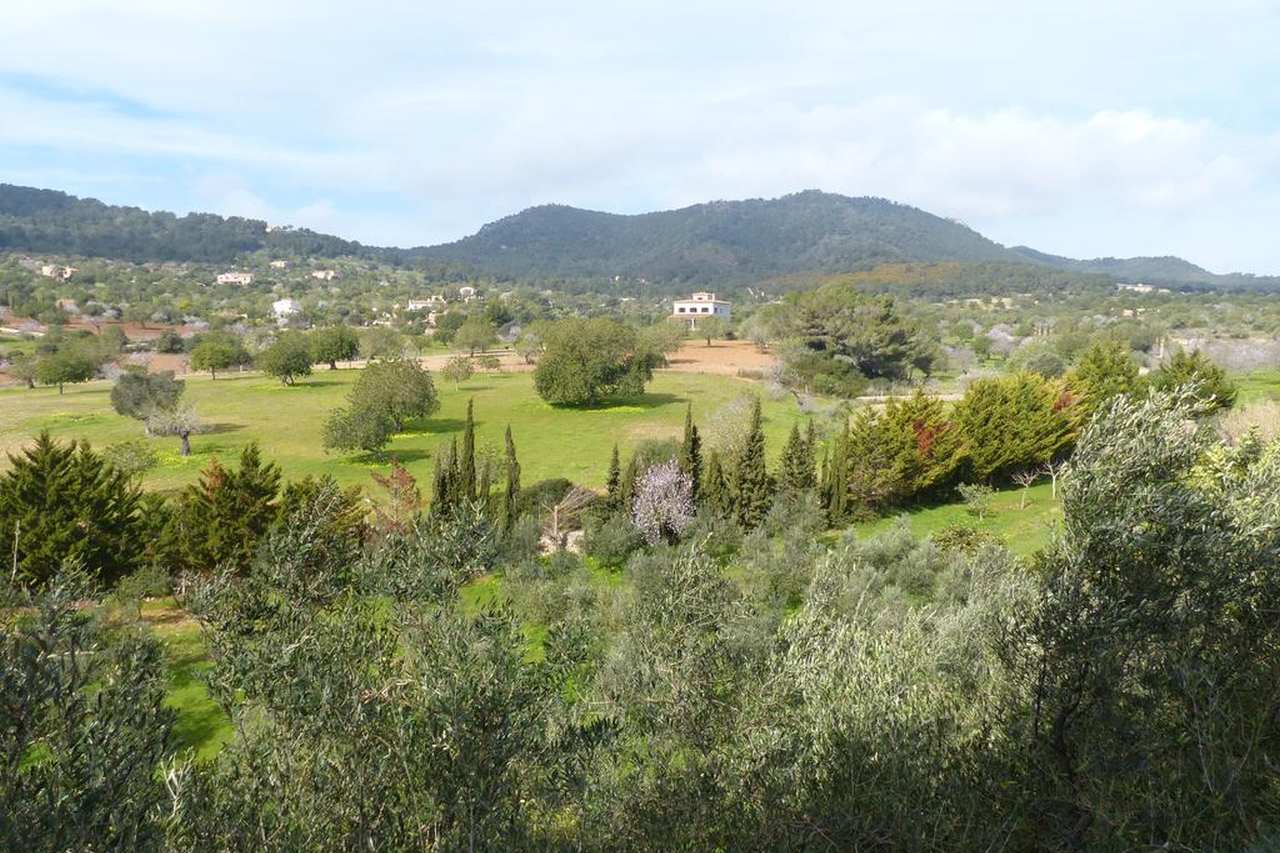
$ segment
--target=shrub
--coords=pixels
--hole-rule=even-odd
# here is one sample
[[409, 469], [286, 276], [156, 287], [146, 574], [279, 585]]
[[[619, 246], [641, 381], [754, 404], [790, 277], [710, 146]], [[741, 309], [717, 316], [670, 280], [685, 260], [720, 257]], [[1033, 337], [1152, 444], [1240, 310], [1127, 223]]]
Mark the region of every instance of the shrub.
[[980, 519], [984, 518], [991, 513], [995, 491], [990, 486], [978, 483], [967, 483], [959, 485], [958, 489], [965, 503], [967, 513]]

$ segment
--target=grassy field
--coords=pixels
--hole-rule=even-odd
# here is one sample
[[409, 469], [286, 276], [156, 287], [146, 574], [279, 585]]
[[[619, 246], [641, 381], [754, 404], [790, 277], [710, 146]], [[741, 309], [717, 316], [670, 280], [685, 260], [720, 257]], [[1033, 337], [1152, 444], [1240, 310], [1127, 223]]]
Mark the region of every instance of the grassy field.
[[898, 518], [905, 518], [912, 532], [919, 537], [926, 537], [946, 527], [954, 525], [968, 526], [994, 534], [1014, 553], [1028, 555], [1042, 549], [1049, 542], [1055, 527], [1061, 518], [1061, 504], [1052, 497], [1051, 485], [1046, 482], [1027, 489], [1025, 497], [1021, 488], [1000, 491], [994, 496], [991, 513], [980, 519], [969, 515], [963, 502], [920, 508], [895, 516], [882, 518], [854, 526], [861, 536], [872, 535], [896, 523]]
[[[705, 428], [712, 413], [736, 397], [758, 392], [761, 386], [731, 377], [659, 372], [642, 398], [596, 409], [557, 409], [536, 396], [529, 373], [480, 374], [457, 388], [440, 381], [441, 410], [394, 438], [388, 450], [421, 482], [429, 482], [434, 450], [462, 431], [467, 399], [474, 399], [478, 447], [500, 453], [506, 426], [511, 424], [526, 484], [559, 475], [586, 485], [602, 485], [614, 442], [625, 452], [645, 439], [679, 438], [686, 405], [692, 402], [695, 416]], [[321, 445], [322, 424], [332, 409], [341, 406], [356, 370], [320, 371], [291, 388], [256, 373], [232, 375], [213, 381], [205, 377], [188, 377], [186, 396], [212, 430], [192, 438], [193, 456], [180, 458], [177, 439], [157, 439], [162, 463], [143, 480], [148, 488], [173, 489], [194, 481], [212, 457], [231, 463], [248, 442], [258, 440], [266, 458], [280, 464], [287, 478], [329, 473], [345, 484], [371, 485], [370, 471], [386, 471], [388, 462], [363, 456], [325, 455]], [[110, 382], [95, 382], [67, 387], [63, 396], [54, 388], [0, 390], [0, 451], [15, 451], [44, 429], [57, 438], [85, 439], [98, 446], [142, 437], [141, 423], [115, 414], [109, 402]], [[779, 454], [791, 425], [803, 417], [793, 398], [763, 401], [770, 455]]]
[[1231, 377], [1237, 386], [1237, 405], [1268, 400], [1280, 399], [1280, 368], [1254, 371], [1246, 374], [1235, 374]]

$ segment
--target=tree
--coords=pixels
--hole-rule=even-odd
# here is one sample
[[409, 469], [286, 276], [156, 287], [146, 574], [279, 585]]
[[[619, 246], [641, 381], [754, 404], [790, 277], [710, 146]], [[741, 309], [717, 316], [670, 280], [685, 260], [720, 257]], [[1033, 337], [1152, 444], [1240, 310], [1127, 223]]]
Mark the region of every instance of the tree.
[[683, 344], [686, 335], [687, 329], [683, 321], [664, 320], [642, 330], [639, 334], [639, 343], [643, 349], [666, 356], [670, 355], [678, 351]]
[[312, 365], [311, 350], [306, 336], [300, 332], [292, 331], [280, 335], [276, 341], [258, 356], [257, 365], [265, 374], [278, 378], [285, 386], [292, 386], [298, 377], [310, 375]]
[[621, 479], [620, 459], [618, 447], [616, 442], [612, 449], [606, 480], [606, 505], [611, 512], [618, 512], [621, 508], [621, 497], [620, 493]]
[[711, 347], [713, 340], [722, 338], [728, 333], [728, 326], [721, 318], [713, 316], [698, 318], [696, 329], [698, 337], [705, 340], [706, 346]]
[[318, 329], [310, 333], [311, 357], [314, 363], [328, 363], [331, 370], [336, 370], [338, 361], [351, 361], [359, 354], [359, 339], [353, 330], [343, 324]]
[[398, 359], [404, 357], [404, 340], [400, 333], [391, 328], [383, 326], [376, 326], [365, 332], [361, 350], [368, 359]]
[[1189, 354], [1182, 350], [1175, 352], [1169, 362], [1151, 377], [1151, 388], [1162, 391], [1171, 391], [1182, 386], [1194, 386], [1196, 397], [1206, 403], [1210, 411], [1231, 407], [1236, 399], [1236, 388], [1223, 369], [1208, 358], [1197, 348]]
[[745, 529], [750, 530], [756, 528], [763, 521], [772, 501], [772, 486], [766, 469], [765, 448], [760, 400], [755, 398], [746, 440], [734, 462], [731, 474], [731, 494], [738, 522]]
[[146, 419], [147, 433], [156, 436], [177, 436], [180, 440], [180, 456], [187, 457], [191, 454], [190, 439], [191, 434], [204, 431], [206, 427], [193, 406], [187, 405], [169, 408], [155, 409]]
[[477, 350], [483, 350], [496, 340], [496, 333], [491, 322], [478, 313], [468, 317], [458, 329], [453, 338], [453, 344], [460, 349], [468, 350], [469, 355], [474, 356]]
[[449, 359], [440, 373], [455, 385], [455, 391], [459, 389], [460, 384], [471, 378], [474, 373], [474, 369], [470, 359], [459, 356]]
[[696, 508], [699, 497], [698, 493], [702, 475], [701, 439], [697, 427], [692, 420], [692, 408], [691, 403], [687, 407], [680, 453], [678, 459], [681, 470], [685, 473], [688, 478], [690, 486], [690, 498]]
[[250, 363], [252, 358], [239, 339], [233, 335], [222, 333], [214, 333], [203, 337], [191, 351], [191, 366], [194, 370], [209, 371], [212, 379], [216, 381], [216, 372]]
[[1019, 373], [1004, 377], [979, 379], [969, 385], [963, 399], [956, 405], [953, 416], [963, 440], [971, 472], [976, 479], [983, 482], [1009, 477], [1023, 469], [1042, 465], [1056, 458], [1072, 444], [1075, 434], [1066, 399], [1059, 388], [1034, 373]]
[[112, 583], [138, 566], [139, 507], [142, 494], [129, 476], [113, 467], [85, 444], [60, 444], [42, 432], [33, 445], [17, 455], [9, 454], [9, 470], [0, 475], [0, 538], [6, 563], [13, 559], [13, 569], [21, 585], [40, 588], [49, 583], [64, 565], [78, 565], [104, 583]]
[[571, 406], [594, 405], [605, 397], [615, 395], [633, 396], [641, 394], [660, 358], [658, 354], [640, 350], [635, 331], [607, 318], [585, 319], [572, 318], [549, 324], [545, 331], [545, 348], [534, 372], [535, 387], [542, 398], [551, 404]]
[[373, 409], [389, 417], [396, 431], [401, 431], [409, 420], [428, 417], [439, 409], [439, 401], [430, 372], [413, 359], [389, 359], [372, 362], [362, 369], [348, 396], [350, 407]]
[[185, 381], [175, 379], [174, 371], [164, 371], [156, 373], [148, 373], [145, 368], [132, 367], [127, 369], [117, 378], [110, 395], [112, 406], [118, 414], [144, 421], [158, 410], [171, 408], [177, 405], [185, 390]]
[[636, 494], [632, 510], [633, 523], [651, 546], [663, 541], [674, 544], [688, 527], [693, 523], [695, 511], [690, 477], [674, 459], [649, 468], [641, 477], [636, 489]]
[[24, 383], [29, 390], [36, 388], [36, 372], [37, 360], [26, 353], [20, 352], [9, 354], [10, 362], [5, 371], [15, 379]]
[[62, 349], [37, 361], [34, 372], [36, 380], [45, 385], [57, 385], [60, 395], [64, 393], [64, 384], [72, 383], [77, 384], [92, 379], [98, 367], [91, 358], [76, 350]]
[[475, 436], [475, 427], [473, 407], [474, 399], [468, 400], [461, 450], [458, 460], [458, 494], [462, 501], [470, 502], [477, 498], [477, 476], [475, 454], [476, 449]]
[[524, 330], [520, 336], [515, 342], [513, 347], [516, 353], [529, 365], [535, 364], [543, 348], [542, 336], [536, 328], [530, 328]]
[[509, 533], [514, 526], [518, 513], [518, 507], [520, 488], [520, 468], [510, 426], [508, 424], [505, 434], [505, 464], [506, 486], [503, 494], [502, 517], [502, 528], [505, 533]]
[[846, 283], [833, 283], [814, 290], [791, 295], [787, 302], [787, 334], [799, 344], [799, 351], [818, 356], [818, 363], [843, 362], [851, 365], [866, 378], [905, 379], [913, 369], [928, 374], [936, 355], [935, 348], [916, 326], [900, 316], [897, 305], [891, 297], [868, 296]]
[[323, 428], [323, 445], [326, 450], [363, 451], [376, 454], [383, 450], [397, 430], [387, 409], [377, 405], [367, 405], [352, 404], [347, 407], [334, 410], [326, 421]]
[[722, 466], [719, 452], [713, 450], [710, 454], [700, 492], [702, 507], [716, 518], [730, 520], [733, 515], [733, 503], [729, 485]]
[[794, 492], [808, 491], [816, 486], [815, 464], [810, 446], [801, 433], [798, 424], [793, 424], [787, 443], [784, 448], [779, 476], [779, 484], [782, 489]]
[[277, 499], [281, 478], [279, 467], [264, 462], [255, 442], [242, 450], [237, 471], [225, 468], [215, 459], [202, 471], [199, 482], [187, 487], [180, 497], [172, 521], [172, 533], [180, 569], [209, 574], [224, 567], [238, 574], [247, 572], [261, 540], [277, 517]]
[[1084, 351], [1076, 365], [1067, 376], [1068, 386], [1078, 398], [1076, 413], [1081, 423], [1085, 422], [1104, 405], [1119, 395], [1132, 393], [1138, 386], [1139, 372], [1125, 344], [1114, 340], [1102, 340], [1096, 342]]

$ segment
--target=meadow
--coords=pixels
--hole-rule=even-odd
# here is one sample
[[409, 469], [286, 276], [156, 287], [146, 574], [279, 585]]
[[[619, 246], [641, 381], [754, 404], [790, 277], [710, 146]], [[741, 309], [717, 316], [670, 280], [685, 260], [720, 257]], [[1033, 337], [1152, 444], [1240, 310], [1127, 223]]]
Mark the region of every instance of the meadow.
[[[186, 401], [193, 403], [210, 430], [192, 438], [192, 456], [180, 457], [176, 438], [153, 439], [161, 457], [160, 465], [146, 474], [143, 483], [148, 489], [173, 490], [193, 482], [212, 458], [231, 464], [244, 446], [257, 440], [265, 457], [281, 466], [286, 479], [331, 473], [341, 484], [371, 485], [370, 471], [386, 471], [393, 456], [422, 483], [429, 482], [434, 452], [462, 432], [468, 399], [473, 400], [479, 450], [500, 453], [506, 426], [512, 426], [525, 484], [560, 476], [588, 486], [603, 486], [612, 447], [616, 443], [623, 455], [646, 439], [680, 438], [686, 407], [692, 403], [694, 417], [705, 430], [711, 417], [726, 404], [745, 395], [759, 393], [760, 385], [731, 377], [659, 371], [643, 397], [590, 409], [555, 408], [536, 396], [530, 373], [483, 373], [457, 387], [436, 378], [441, 407], [432, 417], [418, 420], [394, 438], [384, 459], [364, 454], [326, 454], [322, 447], [322, 425], [331, 411], [342, 405], [358, 370], [320, 370], [290, 387], [257, 373], [230, 374], [213, 380], [203, 376], [187, 376]], [[56, 388], [0, 390], [0, 451], [15, 452], [43, 430], [60, 439], [84, 439], [96, 447], [143, 437], [142, 425], [111, 410], [109, 381], [67, 386], [60, 396]], [[778, 455], [792, 425], [806, 418], [793, 396], [762, 400], [769, 454]]]

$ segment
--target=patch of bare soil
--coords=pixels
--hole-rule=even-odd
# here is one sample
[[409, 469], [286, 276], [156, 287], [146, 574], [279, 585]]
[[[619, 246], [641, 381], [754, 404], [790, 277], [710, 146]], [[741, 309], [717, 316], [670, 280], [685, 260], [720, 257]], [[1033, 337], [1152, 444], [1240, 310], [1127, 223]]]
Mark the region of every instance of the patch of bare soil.
[[[668, 357], [670, 371], [737, 376], [741, 370], [752, 374], [757, 371], [767, 376], [777, 362], [773, 353], [761, 350], [749, 341], [717, 341], [709, 348], [704, 341], [686, 341], [676, 353]], [[750, 374], [747, 378], [759, 378]]]

